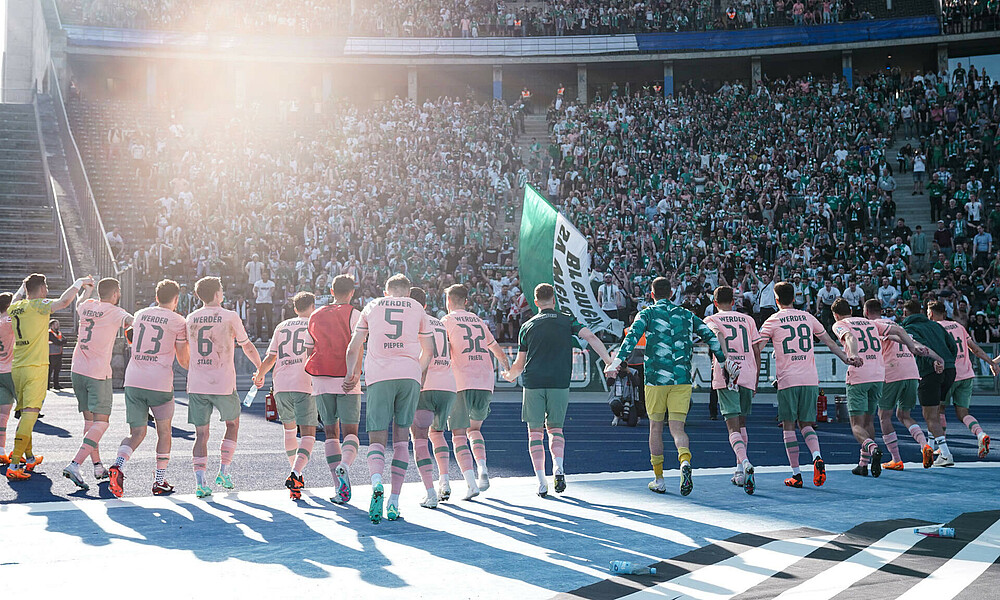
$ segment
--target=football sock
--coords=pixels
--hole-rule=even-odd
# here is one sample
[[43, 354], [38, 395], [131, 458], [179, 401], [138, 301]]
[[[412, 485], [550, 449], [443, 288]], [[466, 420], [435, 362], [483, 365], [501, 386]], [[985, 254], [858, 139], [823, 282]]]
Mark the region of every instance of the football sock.
[[549, 447], [553, 462], [555, 474], [563, 474], [563, 466], [565, 446], [565, 438], [562, 428], [550, 427], [547, 429], [549, 437]]
[[799, 451], [797, 437], [794, 430], [784, 430], [783, 435], [784, 443], [786, 452], [793, 474], [800, 474]]
[[298, 446], [297, 433], [295, 428], [290, 429], [284, 429], [284, 447], [289, 466], [291, 469], [293, 466]]
[[882, 438], [888, 450], [892, 457], [892, 462], [902, 462], [898, 447], [898, 440], [897, 435], [894, 431], [882, 436]]
[[192, 459], [194, 474], [196, 478], [196, 484], [199, 486], [205, 486], [205, 475], [207, 468], [207, 456], [200, 457], [196, 456]]
[[947, 444], [946, 436], [940, 436], [935, 438], [935, 440], [941, 455], [949, 458], [953, 457]]
[[984, 432], [976, 419], [971, 415], [967, 415], [963, 418], [963, 422], [977, 438], [982, 436]]
[[651, 455], [650, 460], [654, 474], [655, 479], [663, 479], [663, 471], [664, 455]]
[[533, 468], [537, 472], [542, 471], [542, 479], [544, 482], [544, 474], [545, 462], [543, 438], [543, 433], [540, 431], [529, 431], [529, 451]]
[[433, 449], [434, 458], [437, 464], [439, 475], [439, 479], [446, 481], [448, 480], [450, 467], [450, 451], [443, 431], [430, 430], [429, 435], [429, 439]]
[[336, 439], [329, 438], [325, 441], [324, 446], [326, 460], [332, 476], [336, 478], [336, 470], [342, 461], [342, 450], [340, 442]]
[[481, 472], [486, 471], [486, 447], [484, 438], [480, 430], [468, 430], [468, 437], [471, 444], [471, 448], [475, 461]]
[[807, 447], [811, 454], [813, 461], [821, 457], [820, 446], [818, 436], [813, 427], [809, 426], [801, 428], [803, 439]]
[[871, 456], [867, 449], [864, 446], [860, 452], [860, 456], [859, 465], [862, 466], [867, 466], [870, 464]]
[[732, 432], [729, 437], [729, 441], [736, 456], [739, 466], [749, 459], [747, 459], [746, 445], [743, 440], [742, 435], [738, 432]]
[[357, 435], [353, 434], [348, 434], [344, 436], [343, 447], [343, 462], [346, 467], [350, 467], [355, 460], [359, 452], [359, 439]]
[[315, 436], [301, 436], [294, 463], [292, 470], [296, 475], [301, 476], [302, 472], [309, 460], [315, 441]]
[[123, 444], [118, 448], [118, 453], [115, 460], [114, 465], [120, 469], [122, 469], [133, 453], [133, 449], [127, 444]]
[[393, 496], [398, 496], [401, 490], [405, 477], [409, 462], [409, 444], [407, 440], [393, 443], [393, 458], [391, 464], [391, 492]]
[[7, 404], [5, 405], [0, 405], [0, 453], [3, 453], [6, 446], [6, 440], [7, 436], [6, 431], [9, 417], [13, 404]]
[[[105, 422], [96, 421], [90, 423], [90, 427], [84, 437], [83, 442], [74, 459], [73, 462], [80, 464], [89, 456], [93, 457], [94, 451], [98, 446], [100, 440], [105, 432], [109, 428], [109, 423]], [[100, 462], [99, 459], [93, 462]]]
[[927, 445], [927, 439], [922, 430], [918, 424], [915, 423], [908, 428], [909, 432], [915, 441], [922, 447]]
[[159, 484], [163, 484], [165, 481], [165, 475], [169, 462], [169, 454], [156, 453], [156, 458], [155, 481]]
[[433, 490], [433, 466], [428, 439], [424, 438], [413, 438], [413, 446], [414, 456], [420, 478], [426, 490]]
[[470, 451], [468, 436], [453, 434], [452, 438], [456, 460], [462, 472], [473, 469], [473, 457]]
[[368, 448], [367, 459], [367, 464], [371, 477], [372, 485], [382, 482], [382, 475], [385, 465], [385, 449], [384, 445], [375, 443], [370, 443]]
[[220, 473], [227, 474], [230, 466], [233, 460], [237, 443], [235, 440], [226, 439], [224, 438], [221, 443], [220, 448]]

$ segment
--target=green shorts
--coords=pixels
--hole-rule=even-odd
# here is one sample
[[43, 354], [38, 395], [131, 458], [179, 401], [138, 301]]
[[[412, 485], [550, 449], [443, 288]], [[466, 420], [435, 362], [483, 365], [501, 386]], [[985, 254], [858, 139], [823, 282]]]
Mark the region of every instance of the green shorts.
[[213, 408], [219, 411], [221, 421], [234, 421], [239, 419], [241, 408], [240, 400], [236, 392], [229, 394], [206, 394], [190, 393], [188, 401], [188, 423], [198, 426], [206, 426], [210, 424]]
[[275, 398], [279, 417], [283, 424], [294, 424], [302, 426], [318, 426], [317, 411], [317, 404], [315, 398], [311, 394], [300, 392], [275, 392]]
[[569, 388], [553, 388], [533, 389], [523, 388], [522, 421], [528, 424], [528, 428], [539, 428], [546, 426], [559, 428], [563, 427], [568, 408]]
[[431, 424], [431, 428], [437, 431], [444, 431], [448, 429], [450, 414], [454, 419], [454, 414], [453, 407], [456, 403], [456, 393], [448, 391], [436, 390], [421, 391], [417, 406], [418, 411], [424, 410], [431, 411], [434, 415], [433, 423]]
[[394, 421], [396, 427], [407, 428], [412, 425], [420, 394], [420, 382], [412, 379], [397, 379], [376, 382], [367, 387], [366, 410], [366, 431], [387, 431]]
[[361, 394], [342, 394], [327, 393], [314, 396], [320, 417], [325, 427], [340, 423], [346, 425], [358, 425], [360, 421], [361, 401]]
[[78, 403], [79, 412], [90, 412], [105, 415], [110, 415], [112, 411], [113, 392], [111, 379], [99, 380], [73, 372], [71, 376], [71, 381]]
[[12, 374], [8, 372], [9, 373], [0, 373], [0, 405], [4, 405], [13, 404], [15, 399], [15, 389]]
[[817, 411], [818, 386], [795, 386], [778, 390], [777, 395], [779, 421], [788, 422], [815, 423]]
[[882, 394], [877, 407], [882, 410], [892, 410], [897, 408], [908, 413], [914, 408], [917, 402], [917, 392], [919, 381], [918, 379], [905, 380], [890, 382], [886, 382], [883, 386]]
[[492, 391], [470, 389], [457, 392], [457, 396], [448, 421], [451, 430], [468, 428], [472, 420], [479, 421], [485, 421], [490, 412], [490, 405], [493, 395]]
[[159, 406], [173, 401], [173, 392], [156, 391], [127, 386], [125, 389], [126, 421], [131, 428], [146, 426], [150, 408]]
[[883, 382], [870, 382], [859, 384], [846, 384], [847, 403], [850, 416], [870, 415], [875, 413], [879, 404], [883, 390]]
[[725, 387], [717, 390], [719, 406], [724, 419], [729, 419], [737, 417], [745, 417], [750, 415], [752, 407], [753, 390], [739, 385], [738, 391], [734, 392]]
[[953, 404], [957, 407], [961, 407], [967, 409], [970, 407], [973, 387], [973, 379], [969, 378], [960, 381], [956, 381], [951, 387], [945, 396], [942, 402], [942, 406]]

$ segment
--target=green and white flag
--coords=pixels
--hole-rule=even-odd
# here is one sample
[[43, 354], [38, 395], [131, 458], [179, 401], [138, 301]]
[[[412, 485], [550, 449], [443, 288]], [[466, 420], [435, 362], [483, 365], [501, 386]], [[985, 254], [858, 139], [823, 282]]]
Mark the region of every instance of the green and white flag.
[[542, 283], [553, 284], [557, 301], [557, 309], [573, 316], [586, 327], [595, 332], [606, 330], [621, 335], [624, 323], [610, 318], [600, 307], [591, 284], [590, 255], [586, 237], [530, 185], [526, 185], [522, 215], [519, 244], [519, 275], [521, 283], [530, 304], [534, 287]]

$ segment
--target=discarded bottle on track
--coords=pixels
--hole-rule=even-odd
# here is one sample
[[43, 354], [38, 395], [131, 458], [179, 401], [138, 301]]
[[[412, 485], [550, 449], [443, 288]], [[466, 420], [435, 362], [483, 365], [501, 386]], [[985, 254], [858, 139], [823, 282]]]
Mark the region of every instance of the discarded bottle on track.
[[641, 575], [656, 574], [656, 569], [651, 567], [639, 566], [629, 561], [619, 560], [611, 561], [609, 569], [612, 573], [620, 575]]
[[253, 385], [246, 395], [243, 401], [243, 406], [249, 408], [253, 403], [256, 397], [259, 388]]
[[919, 527], [914, 529], [914, 533], [930, 537], [953, 538], [955, 537], [955, 532], [954, 528], [933, 525], [931, 526]]

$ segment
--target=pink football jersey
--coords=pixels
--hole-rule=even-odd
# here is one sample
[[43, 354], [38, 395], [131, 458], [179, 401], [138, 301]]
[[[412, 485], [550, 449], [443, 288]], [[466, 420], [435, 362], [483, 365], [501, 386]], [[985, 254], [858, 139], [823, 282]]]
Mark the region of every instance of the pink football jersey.
[[773, 346], [776, 364], [778, 389], [803, 386], [818, 386], [818, 376], [815, 360], [814, 349], [815, 337], [821, 335], [825, 331], [821, 323], [812, 314], [796, 309], [782, 309], [767, 319], [760, 330], [761, 337], [770, 340]]
[[188, 380], [188, 393], [227, 395], [236, 391], [235, 345], [242, 344], [249, 339], [242, 322], [236, 312], [219, 307], [203, 307], [188, 315], [187, 320], [188, 339], [192, 349]]
[[186, 323], [184, 317], [168, 309], [160, 307], [143, 308], [136, 313], [133, 328], [131, 357], [126, 368], [125, 381], [126, 386], [161, 392], [173, 392], [173, 364], [176, 354], [176, 346], [187, 343]]
[[883, 320], [871, 320], [861, 317], [853, 317], [836, 322], [833, 326], [833, 332], [846, 350], [845, 336], [851, 335], [856, 339], [857, 343], [858, 354], [864, 363], [861, 367], [848, 366], [846, 377], [846, 383], [852, 385], [877, 382], [883, 382], [885, 378], [885, 366], [883, 354], [883, 347], [889, 327], [888, 323]]
[[[759, 370], [752, 347], [762, 339], [753, 319], [748, 315], [734, 311], [724, 311], [705, 318], [704, 322], [715, 332], [726, 353], [727, 359], [732, 359], [741, 367], [737, 382], [740, 386], [756, 391]], [[722, 389], [726, 387], [722, 366], [713, 355], [712, 389]]]
[[[914, 356], [908, 348], [888, 338], [883, 345], [883, 357], [885, 365], [885, 382], [888, 383], [907, 380], [920, 380], [919, 370]], [[892, 323], [888, 319], [884, 319], [888, 323]]]
[[947, 320], [939, 322], [952, 337], [957, 345], [957, 352], [955, 361], [956, 369], [956, 381], [961, 381], [974, 378], [975, 374], [973, 370], [968, 343], [970, 337], [966, 329], [960, 324], [954, 321]]
[[421, 349], [420, 336], [433, 336], [426, 313], [419, 303], [407, 297], [383, 297], [371, 301], [364, 309], [354, 331], [368, 333], [364, 367], [366, 385], [388, 380], [405, 379], [421, 380], [422, 375], [419, 360]]
[[472, 389], [494, 391], [495, 373], [493, 361], [489, 348], [495, 341], [494, 336], [479, 316], [461, 309], [446, 315], [442, 320], [446, 329], [451, 348], [451, 362], [458, 390], [462, 391]]
[[456, 378], [453, 372], [448, 332], [445, 325], [438, 319], [428, 316], [428, 321], [433, 333], [435, 347], [434, 356], [430, 364], [426, 378], [422, 387], [422, 391], [441, 391], [456, 392]]
[[267, 354], [276, 356], [272, 379], [275, 392], [296, 392], [312, 394], [313, 390], [310, 377], [305, 371], [305, 364], [308, 354], [308, 348], [312, 347], [312, 339], [308, 332], [308, 319], [295, 317], [284, 321], [278, 325], [268, 347]]
[[79, 318], [77, 343], [74, 349], [72, 360], [72, 372], [99, 380], [109, 379], [112, 375], [111, 360], [116, 336], [130, 315], [123, 309], [113, 304], [93, 299], [89, 299], [79, 303], [77, 307]]
[[13, 353], [15, 340], [11, 317], [5, 313], [0, 319], [0, 373], [10, 373], [12, 369]]

